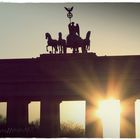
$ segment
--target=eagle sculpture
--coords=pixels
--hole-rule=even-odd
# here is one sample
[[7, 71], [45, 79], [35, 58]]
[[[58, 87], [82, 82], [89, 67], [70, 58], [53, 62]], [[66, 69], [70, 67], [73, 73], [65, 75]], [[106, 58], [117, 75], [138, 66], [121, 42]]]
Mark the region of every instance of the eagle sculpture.
[[69, 13], [73, 10], [73, 7], [70, 8], [64, 7]]

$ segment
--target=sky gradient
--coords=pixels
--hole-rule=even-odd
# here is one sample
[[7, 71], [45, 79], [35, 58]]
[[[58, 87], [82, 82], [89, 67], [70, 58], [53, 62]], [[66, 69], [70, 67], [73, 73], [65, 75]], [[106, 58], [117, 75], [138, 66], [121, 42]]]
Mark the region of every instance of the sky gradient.
[[86, 33], [89, 29], [91, 32], [91, 52], [95, 52], [98, 56], [111, 55], [140, 55], [140, 40], [139, 42], [140, 34], [140, 17], [139, 19], [140, 11], [140, 3], [53, 3], [55, 4], [47, 3], [30, 4], [28, 3], [21, 4], [13, 3], [10, 4], [6, 3], [0, 3], [0, 59], [17, 58], [28, 58], [37, 57], [41, 54], [46, 52], [45, 45], [46, 47], [46, 41], [44, 35], [47, 32], [51, 33], [52, 38], [58, 39], [58, 32], [62, 32], [64, 39], [68, 34], [68, 30], [67, 26], [69, 22], [67, 17], [67, 13], [64, 8], [64, 6], [69, 7], [74, 6], [73, 15], [72, 21], [79, 23], [81, 35], [82, 38], [85, 38]]
[[[33, 58], [39, 57], [40, 54], [46, 53], [46, 44], [45, 33], [48, 32], [52, 35], [52, 38], [58, 39], [58, 32], [62, 32], [64, 39], [68, 34], [68, 28], [69, 20], [67, 17], [67, 13], [64, 7], [69, 7], [74, 6], [73, 15], [72, 21], [73, 21], [79, 24], [80, 28], [81, 37], [85, 38], [87, 31], [91, 30], [91, 52], [95, 52], [98, 56], [102, 56], [107, 55], [107, 56], [116, 55], [140, 55], [140, 3], [68, 3], [58, 3], [50, 4], [52, 3], [20, 4], [16, 4], [0, 3], [0, 59], [23, 58]], [[6, 114], [5, 109], [4, 110], [5, 105], [2, 104], [0, 107], [2, 114]], [[69, 107], [65, 105], [64, 109], [65, 111]], [[67, 112], [66, 116], [70, 116]], [[82, 117], [83, 121], [86, 118]], [[31, 114], [35, 112], [33, 111]]]

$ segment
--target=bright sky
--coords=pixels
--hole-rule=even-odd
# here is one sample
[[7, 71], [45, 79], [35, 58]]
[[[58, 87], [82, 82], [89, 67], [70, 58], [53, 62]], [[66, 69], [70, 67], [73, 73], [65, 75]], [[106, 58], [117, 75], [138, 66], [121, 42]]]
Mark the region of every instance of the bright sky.
[[[46, 52], [45, 48], [46, 42], [44, 34], [47, 32], [51, 33], [52, 37], [56, 39], [58, 38], [58, 32], [62, 32], [64, 39], [68, 34], [68, 30], [67, 26], [69, 22], [67, 17], [67, 13], [63, 7], [69, 7], [74, 6], [73, 15], [72, 21], [79, 23], [81, 35], [82, 38], [85, 38], [86, 32], [90, 30], [91, 32], [91, 51], [97, 53], [95, 54], [103, 56], [106, 55], [135, 55], [140, 54], [140, 27], [140, 17], [139, 19], [140, 11], [140, 3], [92, 3], [55, 3], [29, 4], [21, 4], [13, 3], [15, 4], [4, 3], [0, 3], [0, 59], [19, 58], [27, 58], [37, 57], [41, 54]], [[5, 105], [1, 105], [0, 109], [5, 115], [5, 111], [3, 109]], [[66, 107], [65, 103], [65, 108], [69, 107], [69, 105]]]
[[69, 22], [67, 17], [67, 13], [64, 8], [64, 6], [69, 7], [74, 6], [73, 12], [74, 16], [72, 20], [79, 24], [82, 38], [85, 38], [86, 32], [91, 29], [91, 51], [96, 53], [98, 55], [129, 55], [140, 54], [140, 44], [139, 40], [140, 36], [140, 27], [139, 29], [140, 19], [139, 17], [140, 13], [140, 3], [123, 3], [75, 3], [58, 3], [50, 4], [52, 3], [32, 4], [10, 4], [0, 3], [0, 58], [10, 58], [37, 57], [41, 54], [46, 52], [45, 48], [46, 44], [46, 41], [44, 36], [45, 32], [51, 33], [52, 37], [58, 39], [58, 32], [62, 32], [64, 38], [68, 35], [68, 30], [67, 26]]
[[63, 123], [63, 122], [72, 123], [72, 122], [80, 125], [84, 128], [85, 128], [85, 108], [86, 102], [84, 101], [63, 101], [60, 105], [60, 110], [61, 108], [60, 113], [60, 122]]

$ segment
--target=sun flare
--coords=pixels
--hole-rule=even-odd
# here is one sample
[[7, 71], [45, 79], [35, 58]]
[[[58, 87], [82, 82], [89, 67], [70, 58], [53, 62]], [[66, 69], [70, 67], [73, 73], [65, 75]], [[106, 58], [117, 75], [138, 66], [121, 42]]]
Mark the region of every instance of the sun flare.
[[120, 113], [121, 111], [120, 101], [119, 100], [109, 99], [107, 100], [100, 101], [98, 107], [97, 112], [98, 118], [99, 116], [102, 120], [103, 119], [107, 116], [109, 116], [113, 115], [114, 116], [116, 114]]
[[103, 133], [104, 137], [108, 138], [108, 137], [112, 138], [110, 137], [116, 138], [114, 137], [119, 138], [120, 136], [120, 115], [121, 109], [120, 104], [120, 100], [108, 99], [110, 100], [106, 100], [100, 101], [99, 106], [97, 110], [97, 116], [101, 119], [103, 126]]

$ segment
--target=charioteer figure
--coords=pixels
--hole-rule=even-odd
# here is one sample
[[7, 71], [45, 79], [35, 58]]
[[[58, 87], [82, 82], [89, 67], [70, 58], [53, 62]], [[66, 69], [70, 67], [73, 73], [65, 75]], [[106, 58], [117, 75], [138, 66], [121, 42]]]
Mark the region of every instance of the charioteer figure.
[[[77, 23], [76, 26], [74, 22], [70, 22], [72, 23], [69, 23], [68, 27], [69, 31], [69, 35], [67, 37], [67, 44], [69, 44], [69, 46], [73, 46], [73, 44], [75, 44], [80, 41], [81, 41], [80, 32], [79, 26]], [[72, 52], [77, 53], [79, 52], [78, 47], [79, 46], [75, 47], [75, 50]]]
[[89, 39], [90, 35], [90, 31], [88, 31], [85, 39], [82, 39], [80, 36], [80, 31], [79, 24], [74, 25], [76, 24], [73, 22], [71, 22], [71, 18], [73, 17], [73, 14], [71, 13], [73, 9], [73, 7], [69, 8], [65, 8], [67, 7], [64, 8], [68, 11], [67, 17], [69, 18], [70, 22], [68, 25], [69, 33], [69, 35], [67, 37], [67, 46], [66, 46], [67, 48], [71, 47], [73, 49], [73, 53], [77, 53], [79, 52], [79, 48], [81, 47], [82, 53], [86, 53], [88, 49], [89, 51], [90, 47], [89, 49], [90, 46], [90, 41]]
[[73, 34], [71, 35], [77, 34], [79, 37], [80, 35], [79, 25], [77, 23], [76, 26], [74, 22], [71, 23], [70, 22], [68, 26], [69, 30], [69, 34]]

